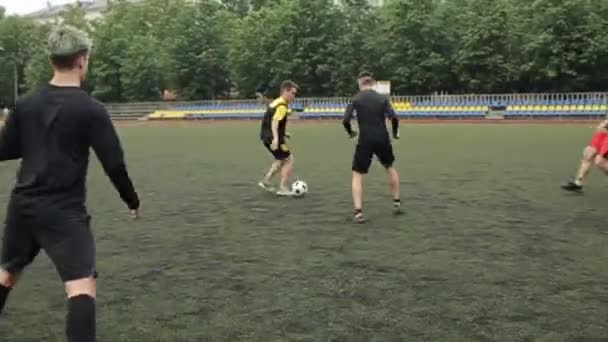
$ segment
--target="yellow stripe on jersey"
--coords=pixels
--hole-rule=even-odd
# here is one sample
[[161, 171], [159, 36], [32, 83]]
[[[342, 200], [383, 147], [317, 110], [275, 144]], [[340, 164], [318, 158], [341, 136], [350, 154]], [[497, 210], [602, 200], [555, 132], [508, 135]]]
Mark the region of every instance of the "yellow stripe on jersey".
[[277, 107], [273, 116], [273, 120], [276, 121], [280, 121], [284, 119], [286, 117], [288, 110], [287, 111], [287, 106], [284, 104], [282, 104]]

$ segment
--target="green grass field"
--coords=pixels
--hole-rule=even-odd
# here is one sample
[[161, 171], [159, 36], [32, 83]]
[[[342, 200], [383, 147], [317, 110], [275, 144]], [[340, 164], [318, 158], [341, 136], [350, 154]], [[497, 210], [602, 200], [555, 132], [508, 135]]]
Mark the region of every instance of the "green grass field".
[[[608, 341], [608, 179], [594, 169], [585, 195], [564, 194], [558, 186], [575, 172], [583, 148], [592, 133], [591, 125], [418, 125], [403, 123], [401, 140], [395, 143], [406, 215], [391, 217], [388, 183], [377, 163], [365, 183], [365, 210], [370, 222], [361, 226], [351, 225], [350, 164], [353, 146], [338, 123], [292, 125], [292, 147], [296, 157], [296, 175], [307, 181], [311, 192], [303, 199], [278, 198], [257, 188], [256, 182], [271, 159], [257, 140], [258, 123], [222, 123], [205, 125], [121, 126], [120, 131], [127, 154], [130, 171], [142, 197], [144, 219], [133, 224], [108, 179], [104, 177], [95, 158], [89, 180], [89, 208], [93, 216], [99, 270], [98, 317], [98, 341], [379, 341]], [[63, 341], [65, 307], [63, 287], [47, 257], [42, 253], [21, 279], [0, 319], [0, 341]], [[4, 211], [17, 163], [0, 165], [0, 205]]]

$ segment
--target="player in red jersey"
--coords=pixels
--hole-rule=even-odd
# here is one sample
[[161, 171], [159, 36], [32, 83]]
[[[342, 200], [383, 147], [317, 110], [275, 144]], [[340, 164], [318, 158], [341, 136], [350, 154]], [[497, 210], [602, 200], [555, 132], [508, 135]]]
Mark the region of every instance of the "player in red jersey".
[[593, 164], [594, 164], [608, 176], [608, 120], [605, 120], [597, 126], [596, 130], [590, 141], [588, 146], [584, 149], [583, 158], [576, 179], [562, 186], [562, 189], [575, 192], [582, 192], [583, 186]]

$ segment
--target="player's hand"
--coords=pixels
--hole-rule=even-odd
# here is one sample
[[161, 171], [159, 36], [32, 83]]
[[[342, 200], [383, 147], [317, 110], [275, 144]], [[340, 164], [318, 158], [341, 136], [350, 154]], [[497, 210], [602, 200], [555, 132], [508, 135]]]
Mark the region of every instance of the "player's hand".
[[287, 131], [285, 134], [285, 138], [288, 139], [292, 138], [291, 137], [291, 136]]
[[353, 130], [353, 131], [349, 133], [349, 138], [352, 138], [350, 139], [357, 137], [358, 133], [358, 132]]
[[277, 139], [273, 139], [271, 144], [271, 148], [273, 151], [277, 149], [278, 147], [278, 141]]
[[140, 216], [139, 208], [134, 210], [130, 210], [130, 215], [131, 219], [135, 220], [139, 220]]

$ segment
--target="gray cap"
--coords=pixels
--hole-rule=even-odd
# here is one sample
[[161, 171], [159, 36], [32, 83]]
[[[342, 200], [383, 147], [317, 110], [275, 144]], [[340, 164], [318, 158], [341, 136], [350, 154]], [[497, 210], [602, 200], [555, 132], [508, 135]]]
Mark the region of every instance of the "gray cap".
[[84, 50], [90, 50], [92, 46], [92, 42], [87, 33], [72, 26], [68, 25], [61, 25], [52, 30], [48, 38], [48, 47], [50, 55], [60, 56], [71, 55]]

